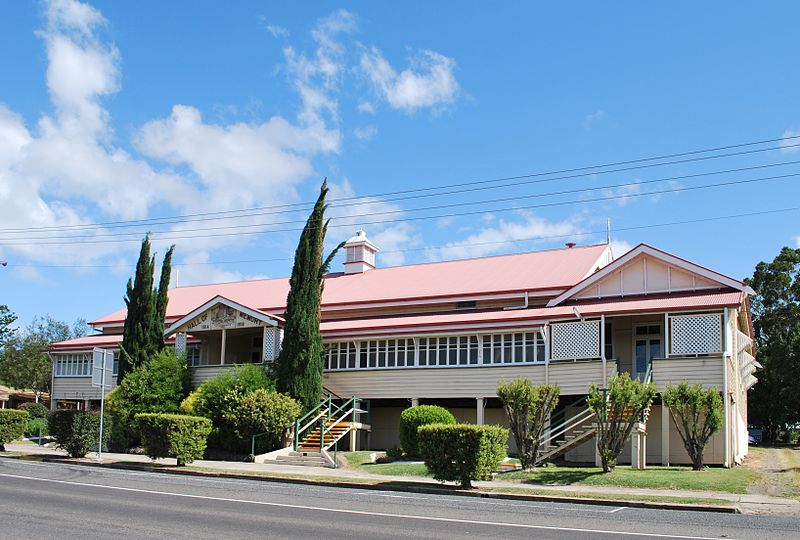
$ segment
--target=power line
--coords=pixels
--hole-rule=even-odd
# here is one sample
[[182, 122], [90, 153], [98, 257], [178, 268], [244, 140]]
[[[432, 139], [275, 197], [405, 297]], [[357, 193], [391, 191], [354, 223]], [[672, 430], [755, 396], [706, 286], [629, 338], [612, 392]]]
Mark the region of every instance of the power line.
[[[380, 202], [391, 202], [426, 197], [433, 197], [492, 189], [496, 189], [596, 175], [627, 171], [737, 156], [800, 147], [800, 143], [708, 156], [654, 163], [609, 170], [594, 170], [616, 166], [655, 161], [777, 142], [798, 139], [800, 135], [785, 137], [664, 155], [590, 166], [513, 176], [381, 193], [340, 199], [332, 202], [337, 204], [349, 201], [360, 201], [340, 205], [340, 207], [365, 205], [373, 202], [377, 198], [382, 198]], [[84, 230], [103, 227], [110, 228], [130, 227], [140, 225], [159, 225], [227, 219], [286, 213], [307, 208], [312, 202], [255, 207], [242, 209], [179, 215], [156, 218], [58, 226], [0, 229], [0, 233], [13, 233], [61, 230]], [[490, 184], [533, 178], [539, 179], [496, 186], [486, 186]], [[589, 171], [580, 174], [550, 178], [539, 177], [582, 171]], [[410, 193], [428, 193], [391, 199], [382, 199], [386, 197]], [[453, 188], [461, 188], [456, 191], [429, 193], [433, 191]], [[265, 210], [275, 210], [281, 208], [289, 210], [270, 212], [261, 212]], [[245, 212], [256, 212], [248, 214], [237, 215]]]
[[[459, 249], [492, 245], [507, 244], [541, 240], [549, 240], [606, 234], [607, 230], [603, 230], [576, 232], [565, 234], [528, 237], [497, 241], [452, 243], [444, 245], [382, 251], [381, 254], [392, 254], [439, 250]], [[613, 232], [624, 232], [710, 222], [729, 220], [800, 211], [800, 206], [778, 209], [774, 209], [729, 215], [709, 217], [615, 228]], [[215, 261], [208, 261], [189, 263], [173, 263], [173, 266], [189, 266], [235, 264], [274, 262], [288, 262], [292, 259], [284, 257], [279, 258]], [[136, 263], [108, 265], [64, 265], [16, 264], [9, 263], [9, 267], [52, 268], [132, 268]]]
[[[553, 207], [567, 206], [571, 205], [643, 197], [647, 196], [733, 186], [800, 176], [800, 172], [784, 175], [715, 183], [697, 186], [681, 187], [644, 192], [605, 196], [588, 199], [563, 201], [502, 208], [482, 209], [477, 211], [461, 212], [387, 220], [363, 221], [358, 223], [364, 225], [406, 222], [464, 216]], [[301, 231], [302, 227], [292, 229], [275, 229], [263, 231], [224, 233], [182, 236], [156, 236], [156, 240], [171, 241], [185, 239], [211, 238]], [[120, 239], [76, 241], [75, 237], [70, 241], [65, 241], [7, 242], [3, 244], [7, 246], [26, 245], [65, 245], [74, 244], [79, 245], [109, 243], [140, 242], [140, 239]], [[333, 223], [330, 228], [352, 227], [352, 223], [338, 225]], [[385, 211], [371, 214], [364, 214], [363, 216], [387, 214]]]
[[[485, 204], [534, 199], [562, 195], [566, 195], [631, 187], [724, 174], [734, 173], [800, 164], [800, 160], [793, 161], [692, 174], [655, 179], [582, 188], [527, 195], [521, 195], [478, 201], [471, 201], [416, 208], [392, 210], [347, 216], [333, 216], [332, 220], [343, 219], [351, 219], [381, 215], [404, 214], [410, 212], [418, 212], [448, 208], [457, 208]], [[12, 237], [7, 240], [79, 239], [84, 238], [89, 239], [131, 237], [140, 237], [146, 234], [176, 233], [222, 230], [239, 230], [282, 225], [304, 224], [306, 220], [295, 220], [293, 221], [257, 223], [165, 231], [138, 231], [122, 233], [89, 235], [69, 237], [65, 235], [25, 237]]]

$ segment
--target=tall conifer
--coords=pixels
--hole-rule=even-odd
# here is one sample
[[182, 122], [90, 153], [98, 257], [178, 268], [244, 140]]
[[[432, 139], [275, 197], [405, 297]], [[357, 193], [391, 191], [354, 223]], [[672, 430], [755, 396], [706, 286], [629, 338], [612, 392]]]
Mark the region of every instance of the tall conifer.
[[132, 368], [142, 363], [157, 352], [158, 348], [152, 339], [153, 331], [154, 309], [153, 286], [154, 261], [150, 255], [150, 240], [148, 234], [142, 242], [134, 279], [128, 279], [125, 301], [127, 310], [120, 353], [117, 381], [121, 382], [127, 372]]
[[156, 343], [158, 350], [163, 350], [165, 346], [164, 338], [165, 322], [168, 300], [168, 295], [171, 273], [171, 261], [175, 246], [173, 244], [166, 253], [163, 261], [158, 289], [154, 300], [155, 311], [152, 325], [153, 327], [152, 331], [153, 341]]
[[286, 319], [282, 348], [276, 363], [277, 382], [278, 390], [287, 393], [302, 403], [304, 413], [318, 406], [322, 391], [323, 349], [320, 331], [320, 307], [325, 275], [335, 255], [344, 243], [340, 244], [323, 260], [323, 249], [328, 223], [324, 218], [328, 189], [326, 179], [321, 186], [320, 194], [301, 234], [296, 252], [287, 300]]

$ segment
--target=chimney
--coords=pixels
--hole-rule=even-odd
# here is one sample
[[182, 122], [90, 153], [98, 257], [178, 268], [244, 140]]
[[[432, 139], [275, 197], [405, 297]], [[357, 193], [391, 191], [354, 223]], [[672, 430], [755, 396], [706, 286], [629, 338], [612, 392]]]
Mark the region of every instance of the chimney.
[[344, 244], [345, 256], [345, 274], [363, 273], [371, 269], [375, 268], [375, 255], [379, 250], [367, 237], [363, 229], [359, 229], [357, 233]]
[[566, 245], [566, 247], [571, 249], [572, 248], [576, 246], [576, 243], [574, 242], [567, 242]]

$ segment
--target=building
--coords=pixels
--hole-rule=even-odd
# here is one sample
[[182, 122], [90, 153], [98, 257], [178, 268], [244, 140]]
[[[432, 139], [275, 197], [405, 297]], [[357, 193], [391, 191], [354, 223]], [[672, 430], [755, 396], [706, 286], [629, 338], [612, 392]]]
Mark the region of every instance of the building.
[[[659, 390], [685, 380], [720, 389], [724, 396], [724, 428], [712, 438], [706, 451], [706, 462], [728, 466], [740, 462], [747, 453], [747, 389], [756, 382], [748, 287], [739, 281], [642, 243], [615, 260], [609, 245], [603, 244], [445, 262], [376, 268], [376, 248], [361, 231], [346, 243], [344, 271], [327, 275], [323, 299], [321, 332], [328, 349], [323, 383], [331, 394], [369, 399], [372, 449], [396, 445], [400, 411], [413, 404], [430, 403], [446, 406], [462, 421], [505, 424], [505, 415], [496, 394], [497, 381], [526, 377], [537, 383], [557, 383], [562, 396], [550, 429], [550, 448], [575, 463], [595, 461], [592, 420], [584, 401], [590, 385], [603, 386], [614, 373], [629, 372], [633, 377], [652, 378]], [[178, 350], [187, 352], [195, 385], [239, 363], [271, 363], [279, 352], [288, 278], [171, 288], [165, 334]], [[52, 344], [54, 367], [52, 402], [89, 405], [100, 396], [90, 385], [92, 348], [118, 348], [126, 312], [122, 309], [91, 322], [98, 335]], [[689, 463], [673, 421], [657, 399], [633, 440], [630, 457], [635, 463]]]

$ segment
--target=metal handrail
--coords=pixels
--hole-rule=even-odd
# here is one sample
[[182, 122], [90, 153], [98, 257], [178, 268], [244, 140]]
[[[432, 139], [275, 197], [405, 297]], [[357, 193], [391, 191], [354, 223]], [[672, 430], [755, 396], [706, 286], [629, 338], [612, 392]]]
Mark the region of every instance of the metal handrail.
[[556, 426], [555, 430], [551, 430], [550, 434], [548, 438], [540, 442], [540, 445], [546, 445], [551, 441], [582, 424], [594, 416], [596, 414], [592, 410], [587, 408], [569, 419], [564, 421], [562, 424]]

